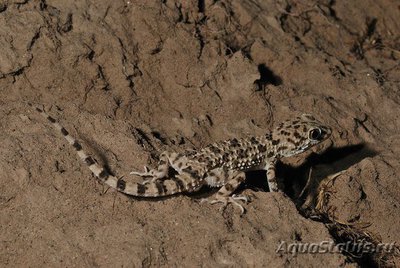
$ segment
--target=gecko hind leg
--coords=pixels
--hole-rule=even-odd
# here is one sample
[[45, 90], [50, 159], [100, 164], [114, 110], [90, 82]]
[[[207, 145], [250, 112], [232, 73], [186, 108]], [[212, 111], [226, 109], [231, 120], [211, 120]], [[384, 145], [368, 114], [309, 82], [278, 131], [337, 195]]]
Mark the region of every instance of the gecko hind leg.
[[145, 184], [146, 183], [153, 182], [160, 179], [167, 177], [169, 168], [170, 166], [170, 160], [169, 162], [170, 157], [170, 153], [169, 153], [165, 151], [161, 154], [159, 158], [158, 167], [155, 169], [149, 169], [146, 165], [144, 168], [144, 172], [134, 171], [130, 172], [130, 174], [135, 175], [142, 177], [147, 178], [143, 183]]

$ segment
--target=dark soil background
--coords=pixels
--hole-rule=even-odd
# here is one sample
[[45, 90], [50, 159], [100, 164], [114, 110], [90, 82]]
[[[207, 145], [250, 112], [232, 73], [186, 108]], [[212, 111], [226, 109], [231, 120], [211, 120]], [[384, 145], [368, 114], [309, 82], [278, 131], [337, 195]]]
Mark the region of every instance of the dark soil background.
[[[400, 263], [397, 256], [359, 258], [345, 254], [297, 254], [275, 252], [280, 243], [338, 241], [330, 226], [340, 223], [349, 226], [364, 224], [361, 230], [380, 242], [400, 244], [400, 185], [399, 181], [400, 161], [400, 2], [391, 0], [319, 1], [206, 0], [198, 1], [108, 1], [86, 0], [66, 1], [2, 0], [0, 7], [0, 266], [59, 267], [101, 266], [106, 267], [196, 266], [209, 267], [222, 266], [321, 267], [369, 265], [394, 266]], [[118, 176], [130, 177], [129, 172], [156, 163], [159, 152], [201, 147], [218, 140], [266, 133], [275, 124], [303, 113], [310, 113], [333, 128], [331, 139], [312, 151], [278, 166], [278, 176], [286, 187], [285, 194], [268, 192], [263, 173], [250, 174], [241, 191], [253, 197], [243, 216], [231, 205], [221, 212], [216, 205], [200, 204], [198, 195], [181, 195], [160, 200], [139, 200], [118, 193], [98, 183], [57, 131], [29, 106], [27, 102], [41, 105], [84, 143], [86, 149]], [[324, 219], [315, 217], [316, 197], [323, 189], [326, 194]], [[199, 195], [209, 195], [213, 191], [206, 189]], [[311, 180], [303, 192], [309, 173]]]

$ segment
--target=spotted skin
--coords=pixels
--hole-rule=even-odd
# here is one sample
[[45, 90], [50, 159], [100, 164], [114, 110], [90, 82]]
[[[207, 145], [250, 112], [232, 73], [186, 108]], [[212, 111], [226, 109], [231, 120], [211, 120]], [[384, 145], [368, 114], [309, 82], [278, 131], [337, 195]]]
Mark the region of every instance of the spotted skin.
[[[304, 114], [292, 120], [286, 121], [280, 124], [271, 132], [261, 136], [228, 140], [211, 144], [197, 151], [192, 151], [184, 153], [164, 152], [160, 155], [158, 167], [154, 169], [145, 168], [143, 172], [134, 171], [130, 173], [146, 178], [142, 183], [133, 183], [109, 174], [105, 168], [101, 166], [90, 156], [85, 153], [80, 143], [70, 135], [68, 131], [42, 109], [37, 107], [36, 110], [56, 128], [76, 151], [79, 157], [100, 181], [117, 190], [128, 195], [144, 197], [155, 197], [168, 196], [180, 193], [186, 193], [198, 191], [202, 186], [207, 185], [211, 187], [221, 187], [213, 199], [208, 201], [212, 204], [221, 203], [225, 206], [230, 203], [237, 206], [243, 214], [245, 208], [237, 201], [247, 201], [247, 197], [233, 194], [237, 188], [245, 179], [245, 172], [255, 170], [265, 170], [270, 191], [275, 192], [279, 191], [275, 173], [275, 167], [278, 160], [287, 157], [293, 156], [302, 153], [330, 137], [331, 129], [318, 121], [312, 116], [308, 114]], [[169, 177], [169, 168], [176, 170], [176, 175]]]

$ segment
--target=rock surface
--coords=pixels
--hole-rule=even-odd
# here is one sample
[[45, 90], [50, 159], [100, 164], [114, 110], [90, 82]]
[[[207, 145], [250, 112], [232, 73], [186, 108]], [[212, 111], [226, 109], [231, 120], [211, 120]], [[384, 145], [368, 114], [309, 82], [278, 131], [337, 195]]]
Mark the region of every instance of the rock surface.
[[[364, 230], [374, 234], [380, 242], [400, 244], [400, 185], [399, 181], [400, 163], [400, 38], [399, 3], [391, 0], [321, 1], [232, 1], [228, 0], [146, 1], [28, 1], [5, 0], [0, 5], [0, 266], [62, 267], [103, 266], [125, 267], [174, 266], [239, 266], [304, 267], [324, 265], [328, 267], [351, 267], [363, 264], [389, 266], [400, 265], [396, 256], [370, 263], [342, 254], [293, 254], [276, 250], [281, 243], [316, 243], [336, 240], [326, 222], [314, 218], [305, 212], [314, 209], [321, 182], [341, 171], [329, 184], [329, 198], [324, 202], [330, 220], [347, 224], [368, 223]], [[183, 195], [160, 200], [138, 200], [120, 194], [99, 184], [59, 134], [28, 106], [28, 102], [41, 105], [85, 144], [85, 148], [116, 175], [128, 177], [129, 172], [146, 164], [154, 165], [160, 151], [199, 148], [217, 140], [266, 133], [274, 124], [302, 113], [311, 113], [334, 129], [331, 140], [307, 154], [279, 165], [278, 175], [286, 186], [285, 194], [268, 193], [263, 173], [249, 174], [248, 181], [241, 191], [254, 197], [242, 217], [231, 205], [221, 212], [214, 206], [199, 203], [199, 198], [212, 192], [209, 188], [196, 195]], [[310, 173], [311, 182], [306, 191], [301, 194]]]

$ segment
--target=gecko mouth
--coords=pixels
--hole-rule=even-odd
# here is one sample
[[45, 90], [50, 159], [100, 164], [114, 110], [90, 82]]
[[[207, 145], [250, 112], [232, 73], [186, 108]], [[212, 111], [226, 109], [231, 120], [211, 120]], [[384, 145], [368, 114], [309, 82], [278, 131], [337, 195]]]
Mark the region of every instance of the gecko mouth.
[[323, 141], [327, 139], [329, 135], [328, 136], [324, 136], [324, 138], [320, 140], [316, 141], [312, 140], [310, 142], [303, 145], [299, 148], [290, 152], [290, 156], [296, 155], [302, 153], [306, 151], [310, 148], [316, 145], [321, 143]]

